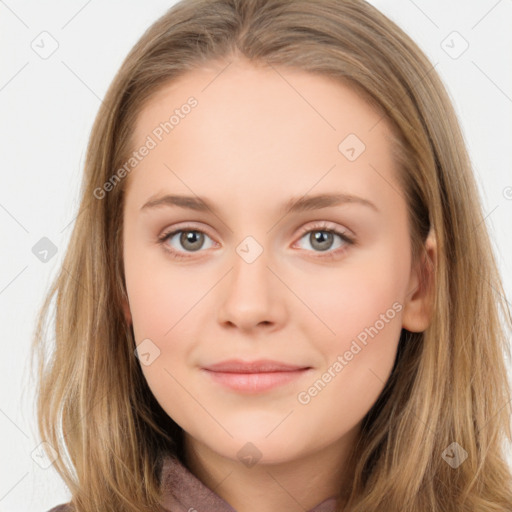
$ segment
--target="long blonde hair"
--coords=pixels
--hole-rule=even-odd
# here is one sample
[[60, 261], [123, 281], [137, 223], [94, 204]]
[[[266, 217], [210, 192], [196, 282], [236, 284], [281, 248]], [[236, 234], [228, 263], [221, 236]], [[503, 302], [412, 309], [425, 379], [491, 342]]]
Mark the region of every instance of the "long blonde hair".
[[[511, 394], [504, 357], [509, 351], [506, 334], [512, 323], [492, 251], [470, 163], [456, 115], [441, 80], [420, 48], [395, 24], [364, 0], [185, 0], [178, 3], [148, 29], [124, 61], [108, 91], [93, 125], [85, 163], [79, 211], [63, 264], [41, 308], [32, 350], [38, 361], [38, 426], [41, 437], [60, 455], [53, 464], [72, 493], [72, 504], [77, 512], [155, 510], [158, 503], [162, 455], [181, 451], [181, 430], [154, 399], [134, 355], [134, 332], [123, 315], [122, 302], [126, 297], [122, 252], [124, 179], [100, 200], [93, 192], [106, 183], [132, 150], [131, 135], [139, 113], [155, 92], [178, 77], [211, 61], [226, 61], [239, 55], [258, 65], [292, 68], [336, 79], [362, 93], [394, 129], [396, 162], [409, 210], [411, 238], [416, 258], [422, 253], [427, 233], [434, 232], [438, 250], [434, 268], [434, 306], [431, 326], [423, 333], [402, 331], [395, 366], [381, 396], [364, 418], [360, 441], [353, 449], [353, 480], [343, 512], [396, 511], [512, 511], [512, 476], [504, 454], [511, 441]], [[469, 455], [456, 469], [442, 456], [455, 441]], [[54, 333], [48, 337], [46, 326], [54, 296], [56, 300]]]

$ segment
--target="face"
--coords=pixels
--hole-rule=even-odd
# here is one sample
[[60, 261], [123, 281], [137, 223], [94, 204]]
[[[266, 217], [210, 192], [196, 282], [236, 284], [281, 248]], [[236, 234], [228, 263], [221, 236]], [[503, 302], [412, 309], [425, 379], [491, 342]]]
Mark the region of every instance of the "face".
[[[154, 95], [138, 118], [133, 140], [140, 157], [127, 179], [123, 235], [124, 264], [128, 299], [125, 315], [132, 322], [142, 370], [157, 401], [189, 437], [234, 461], [251, 441], [263, 462], [287, 461], [335, 445], [356, 431], [362, 419], [379, 396], [391, 372], [402, 327], [420, 330], [413, 306], [416, 275], [413, 270], [406, 203], [399, 184], [386, 122], [353, 90], [337, 82], [303, 72], [265, 70], [237, 60], [221, 73], [224, 65], [191, 72]], [[300, 368], [294, 371], [259, 371], [249, 376], [245, 367], [231, 373], [204, 369], [231, 359], [247, 362], [266, 359]]]

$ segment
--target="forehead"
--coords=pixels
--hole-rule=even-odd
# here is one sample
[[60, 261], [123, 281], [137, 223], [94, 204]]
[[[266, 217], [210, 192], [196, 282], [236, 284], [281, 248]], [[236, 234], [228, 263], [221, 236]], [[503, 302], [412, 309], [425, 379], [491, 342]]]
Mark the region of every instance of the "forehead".
[[[392, 145], [393, 134], [386, 118], [355, 89], [334, 79], [301, 71], [280, 68], [256, 66], [244, 61], [233, 61], [193, 70], [162, 87], [146, 104], [138, 116], [132, 139], [133, 148], [139, 148], [150, 138], [155, 146], [128, 179], [149, 190], [149, 177], [157, 174], [171, 176], [169, 169], [186, 174], [191, 183], [202, 183], [207, 189], [250, 184], [253, 191], [270, 184], [277, 188], [293, 185], [304, 193], [313, 185], [312, 180], [328, 172], [329, 178], [342, 177], [349, 184], [368, 171], [369, 165], [390, 176], [393, 172]], [[334, 166], [336, 173], [329, 173]]]

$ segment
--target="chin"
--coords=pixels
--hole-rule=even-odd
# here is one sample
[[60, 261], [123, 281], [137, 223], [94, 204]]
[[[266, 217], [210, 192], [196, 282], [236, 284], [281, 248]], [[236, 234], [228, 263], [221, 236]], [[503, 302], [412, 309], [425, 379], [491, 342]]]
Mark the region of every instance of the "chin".
[[301, 456], [301, 446], [306, 447], [306, 440], [292, 438], [289, 433], [285, 436], [279, 435], [276, 431], [268, 436], [268, 431], [262, 432], [258, 432], [253, 428], [248, 428], [243, 434], [239, 431], [236, 435], [233, 431], [234, 438], [228, 440], [220, 446], [218, 443], [214, 444], [215, 450], [224, 456], [243, 463], [249, 468], [256, 461], [257, 464], [277, 464], [284, 463], [297, 458]]

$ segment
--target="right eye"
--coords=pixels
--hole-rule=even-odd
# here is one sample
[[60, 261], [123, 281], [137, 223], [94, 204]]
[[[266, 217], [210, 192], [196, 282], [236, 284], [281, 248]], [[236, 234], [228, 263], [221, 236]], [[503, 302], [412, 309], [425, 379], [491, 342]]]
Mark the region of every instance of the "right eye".
[[195, 229], [187, 229], [183, 228], [181, 229], [164, 232], [158, 239], [161, 245], [176, 258], [185, 258], [189, 256], [184, 255], [188, 252], [197, 252], [204, 247], [205, 237], [206, 237], [213, 242], [208, 248], [212, 247], [215, 244], [209, 236], [201, 230]]

